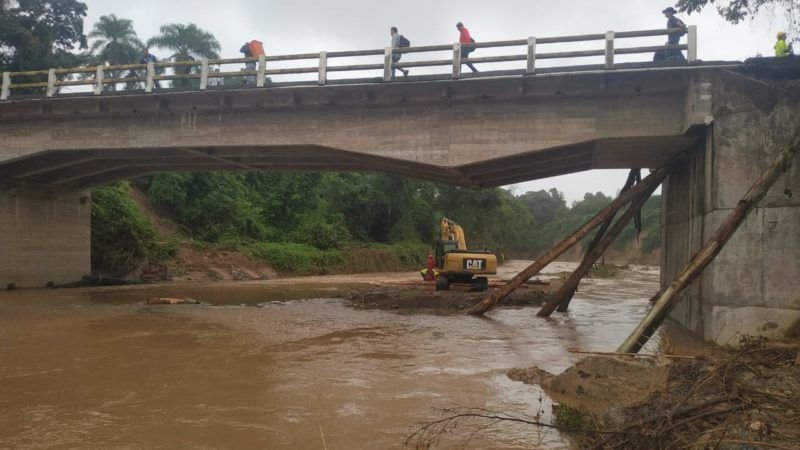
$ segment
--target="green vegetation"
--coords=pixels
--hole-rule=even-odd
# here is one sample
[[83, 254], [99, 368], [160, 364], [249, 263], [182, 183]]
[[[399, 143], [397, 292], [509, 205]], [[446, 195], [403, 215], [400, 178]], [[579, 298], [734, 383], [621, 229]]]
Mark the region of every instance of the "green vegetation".
[[[518, 197], [503, 189], [473, 190], [405, 179], [393, 176], [363, 173], [176, 173], [158, 175], [137, 180], [137, 186], [146, 192], [153, 205], [176, 222], [196, 242], [221, 245], [265, 261], [283, 274], [318, 274], [409, 269], [423, 265], [430, 244], [438, 235], [438, 223], [444, 215], [464, 226], [470, 248], [488, 247], [508, 256], [534, 256], [546, 250], [610, 202], [611, 198], [600, 193], [590, 194], [570, 207], [557, 190], [530, 192]], [[95, 197], [98, 253], [108, 251], [106, 241], [120, 244], [108, 256], [97, 255], [98, 267], [130, 266], [131, 262], [156, 255], [156, 248], [148, 243], [155, 238], [145, 219], [130, 212], [136, 207], [125, 196], [124, 185], [100, 189]], [[657, 248], [659, 240], [659, 197], [654, 197], [643, 210], [644, 231], [641, 251], [650, 252]], [[633, 242], [635, 231], [631, 224], [615, 247], [622, 251]]]
[[589, 426], [586, 415], [579, 410], [575, 409], [563, 404], [558, 404], [554, 409], [554, 424], [568, 430], [575, 430], [592, 429], [593, 427]]
[[[587, 221], [614, 199], [599, 192], [594, 194], [586, 193], [583, 199], [568, 207], [561, 193], [555, 189], [548, 191], [527, 192], [517, 199], [526, 206], [533, 218], [535, 236], [529, 246], [530, 254], [535, 255], [545, 250], [565, 237]], [[613, 250], [623, 251], [639, 238], [639, 252], [649, 254], [660, 248], [660, 220], [661, 196], [652, 196], [642, 209], [642, 233], [638, 236], [633, 223], [628, 225], [612, 247]], [[591, 235], [581, 243], [586, 244], [591, 240]]]
[[375, 244], [349, 247], [342, 250], [323, 250], [306, 244], [288, 243], [272, 243], [264, 242], [241, 245], [237, 248], [251, 257], [264, 260], [279, 273], [302, 275], [379, 272], [415, 268], [423, 266], [428, 246], [422, 244], [414, 244], [410, 243], [386, 245]]
[[798, 30], [798, 19], [800, 19], [800, 0], [682, 0], [678, 0], [676, 5], [679, 11], [690, 13], [698, 12], [711, 5], [715, 6], [722, 17], [726, 20], [735, 24], [740, 22], [749, 18], [753, 18], [764, 11], [784, 13], [787, 19], [794, 30]]
[[127, 274], [145, 260], [157, 261], [172, 257], [175, 251], [173, 245], [157, 242], [156, 235], [151, 223], [141, 212], [136, 204], [130, 197], [127, 184], [119, 183], [95, 189], [92, 195], [92, 265], [94, 270], [104, 273], [117, 274]]
[[[187, 24], [172, 23], [161, 26], [160, 33], [147, 41], [148, 46], [157, 47], [175, 52], [169, 58], [174, 61], [194, 61], [201, 58], [218, 59], [221, 46], [213, 34], [202, 29], [193, 23]], [[176, 74], [185, 75], [195, 72], [196, 68], [181, 66], [174, 69]], [[180, 87], [191, 86], [196, 80], [173, 80], [173, 86]]]
[[[20, 0], [16, 1], [0, 1], [0, 71], [21, 71], [36, 70], [54, 67], [73, 67], [82, 64], [85, 60], [83, 55], [74, 52], [74, 49], [87, 49], [87, 39], [84, 33], [83, 20], [87, 12], [87, 6], [83, 3], [73, 0]], [[37, 80], [29, 78], [17, 77], [14, 83], [24, 83]], [[15, 91], [19, 93], [31, 93], [42, 92], [41, 88]]]

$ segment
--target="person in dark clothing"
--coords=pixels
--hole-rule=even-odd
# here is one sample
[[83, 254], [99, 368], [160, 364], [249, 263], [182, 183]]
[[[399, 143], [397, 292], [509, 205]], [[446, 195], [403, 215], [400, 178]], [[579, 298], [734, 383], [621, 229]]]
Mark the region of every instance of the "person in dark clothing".
[[[394, 49], [400, 48], [403, 36], [399, 34], [397, 27], [390, 27], [391, 43], [391, 47]], [[399, 70], [405, 75], [403, 76], [408, 76], [409, 70], [395, 67], [400, 60], [403, 54], [397, 52], [393, 52], [392, 57], [392, 61], [393, 77], [397, 70]]]
[[[674, 15], [678, 12], [673, 7], [669, 7], [661, 11], [667, 19], [667, 29], [681, 29], [681, 31], [673, 32], [669, 33], [667, 45], [673, 46], [678, 44], [679, 46], [681, 37], [686, 33], [686, 24]], [[677, 49], [668, 49], [666, 52], [666, 59], [677, 59], [681, 61], [685, 61], [682, 51]]]
[[143, 55], [139, 62], [141, 64], [148, 64], [151, 62], [155, 63], [158, 62], [157, 58], [153, 55], [150, 53], [148, 48], [144, 48], [143, 53]]
[[[475, 47], [472, 47], [468, 44], [474, 44], [475, 40], [471, 36], [468, 29], [459, 21], [456, 26], [460, 34], [459, 37], [459, 41], [462, 45], [461, 50], [461, 59], [467, 59], [471, 53], [475, 50]], [[469, 68], [474, 73], [479, 72], [472, 63], [467, 62], [465, 63]]]
[[[253, 56], [249, 42], [245, 42], [243, 46], [240, 49], [240, 53], [242, 53], [245, 58], [249, 58], [253, 57]], [[244, 85], [256, 85], [256, 77], [251, 75], [245, 75], [244, 78]], [[245, 63], [245, 70], [251, 71], [256, 69], [256, 63], [252, 61]]]
[[[139, 64], [143, 64], [146, 65], [152, 62], [154, 64], [158, 62], [157, 57], [150, 53], [148, 48], [144, 48], [143, 51], [142, 56], [139, 61]], [[128, 75], [128, 77], [137, 77], [138, 75], [135, 71], [131, 71]], [[160, 89], [160, 84], [158, 80], [154, 80], [154, 88]], [[147, 73], [145, 69], [144, 76], [145, 78]]]

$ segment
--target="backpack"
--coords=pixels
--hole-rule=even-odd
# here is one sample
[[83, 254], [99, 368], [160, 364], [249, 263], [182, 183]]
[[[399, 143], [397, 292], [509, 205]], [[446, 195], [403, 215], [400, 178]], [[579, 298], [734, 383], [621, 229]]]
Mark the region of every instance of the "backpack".
[[265, 54], [262, 41], [254, 40], [249, 43], [249, 49], [252, 57], [258, 57]]
[[410, 47], [411, 45], [410, 41], [404, 36], [402, 35], [401, 34], [398, 44], [399, 47]]

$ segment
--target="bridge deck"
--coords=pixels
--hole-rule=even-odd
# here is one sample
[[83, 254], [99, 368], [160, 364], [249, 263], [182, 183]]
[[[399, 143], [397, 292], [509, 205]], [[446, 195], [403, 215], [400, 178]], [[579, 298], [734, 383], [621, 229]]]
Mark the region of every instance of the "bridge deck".
[[402, 83], [369, 83], [195, 91], [158, 91], [148, 94], [19, 98], [0, 103], [0, 131], [7, 140], [0, 152], [0, 181], [6, 185], [23, 183], [86, 187], [155, 172], [174, 171], [374, 171], [472, 187], [491, 187], [593, 169], [639, 167], [652, 168], [696, 142], [693, 126], [705, 124], [703, 113], [693, 106], [697, 81], [706, 74], [738, 63], [714, 63], [675, 67], [618, 67], [614, 72], [590, 70], [558, 75], [507, 75], [454, 80], [412, 79]]

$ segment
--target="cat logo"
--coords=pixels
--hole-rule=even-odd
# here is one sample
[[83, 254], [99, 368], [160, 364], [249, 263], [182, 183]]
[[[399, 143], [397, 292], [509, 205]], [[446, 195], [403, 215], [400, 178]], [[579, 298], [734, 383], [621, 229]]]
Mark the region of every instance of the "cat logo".
[[464, 259], [463, 266], [464, 270], [475, 271], [481, 271], [485, 270], [486, 264], [486, 259]]

